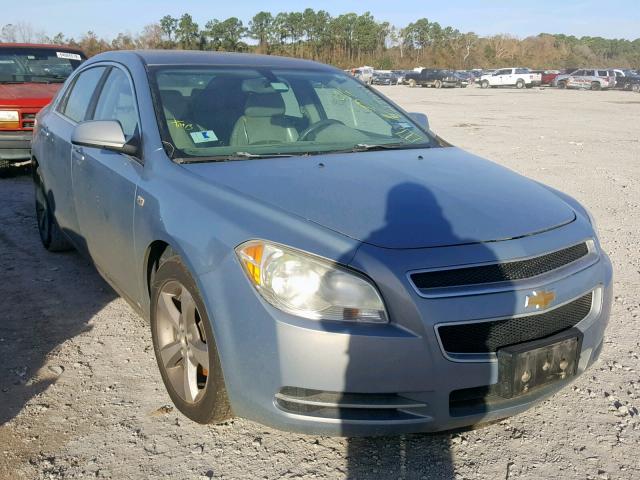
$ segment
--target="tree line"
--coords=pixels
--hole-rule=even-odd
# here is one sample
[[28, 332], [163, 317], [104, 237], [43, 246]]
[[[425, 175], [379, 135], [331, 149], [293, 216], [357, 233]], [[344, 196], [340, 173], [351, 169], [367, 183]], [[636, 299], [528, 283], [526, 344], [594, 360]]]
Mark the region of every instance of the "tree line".
[[422, 66], [459, 69], [486, 68], [520, 65], [535, 68], [563, 68], [583, 66], [612, 66], [640, 68], [640, 39], [630, 40], [543, 33], [521, 39], [507, 34], [481, 36], [422, 18], [400, 28], [385, 21], [378, 21], [369, 11], [362, 14], [350, 13], [334, 16], [325, 11], [308, 8], [303, 11], [272, 13], [265, 11], [257, 12], [246, 25], [238, 18], [212, 19], [200, 26], [188, 12], [177, 18], [166, 14], [157, 22], [146, 26], [138, 34], [120, 33], [111, 40], [98, 37], [92, 30], [78, 38], [67, 37], [62, 33], [50, 37], [34, 30], [29, 24], [5, 25], [0, 31], [0, 42], [38, 42], [69, 45], [82, 48], [90, 57], [105, 50], [147, 48], [250, 52], [282, 55], [319, 60], [343, 68], [348, 68], [366, 64], [383, 69]]

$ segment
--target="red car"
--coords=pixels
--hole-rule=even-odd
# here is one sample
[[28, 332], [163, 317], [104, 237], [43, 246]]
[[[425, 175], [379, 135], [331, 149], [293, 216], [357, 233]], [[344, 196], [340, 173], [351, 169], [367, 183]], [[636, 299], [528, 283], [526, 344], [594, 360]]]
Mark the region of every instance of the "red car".
[[67, 78], [86, 58], [83, 52], [75, 48], [53, 45], [21, 44], [0, 43], [0, 175], [6, 172], [12, 164], [29, 161], [33, 126], [37, 112], [51, 101]]
[[534, 73], [539, 73], [541, 76], [541, 85], [551, 85], [554, 79], [560, 74], [560, 70], [535, 70], [531, 72]]

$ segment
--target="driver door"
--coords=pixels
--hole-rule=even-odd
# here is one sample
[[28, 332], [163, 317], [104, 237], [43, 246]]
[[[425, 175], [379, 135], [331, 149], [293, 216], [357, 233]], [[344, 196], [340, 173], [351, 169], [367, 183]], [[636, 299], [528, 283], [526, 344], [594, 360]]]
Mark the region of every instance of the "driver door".
[[[125, 154], [92, 147], [80, 147], [74, 145], [72, 151], [72, 173], [75, 202], [79, 228], [91, 256], [98, 268], [121, 292], [132, 298], [138, 298], [137, 271], [135, 264], [133, 233], [134, 209], [137, 187], [143, 168], [141, 160]], [[139, 117], [130, 77], [122, 68], [112, 66], [97, 97], [94, 101], [93, 112], [87, 118], [95, 120], [116, 120], [120, 122], [127, 140], [139, 135]]]

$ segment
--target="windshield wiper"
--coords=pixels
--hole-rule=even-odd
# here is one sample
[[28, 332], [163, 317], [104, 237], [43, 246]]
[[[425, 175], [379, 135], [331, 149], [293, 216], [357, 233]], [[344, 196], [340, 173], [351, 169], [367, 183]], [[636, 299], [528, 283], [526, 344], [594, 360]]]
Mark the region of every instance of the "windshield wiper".
[[362, 152], [366, 151], [387, 150], [412, 149], [421, 148], [430, 148], [433, 146], [430, 144], [419, 144], [397, 143], [375, 144], [369, 144], [361, 143], [353, 146], [352, 148], [343, 150], [345, 152]]
[[174, 160], [178, 163], [182, 164], [208, 162], [218, 162], [233, 161], [251, 159], [286, 158], [295, 156], [292, 154], [254, 154], [247, 152], [235, 152], [231, 154], [214, 156], [200, 157], [174, 158]]

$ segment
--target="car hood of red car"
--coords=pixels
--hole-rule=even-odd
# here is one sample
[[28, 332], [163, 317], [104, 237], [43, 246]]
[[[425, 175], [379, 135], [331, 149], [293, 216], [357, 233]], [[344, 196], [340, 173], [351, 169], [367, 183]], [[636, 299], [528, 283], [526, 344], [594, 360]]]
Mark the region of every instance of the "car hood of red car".
[[0, 107], [33, 108], [41, 108], [48, 104], [62, 86], [62, 83], [0, 83]]

